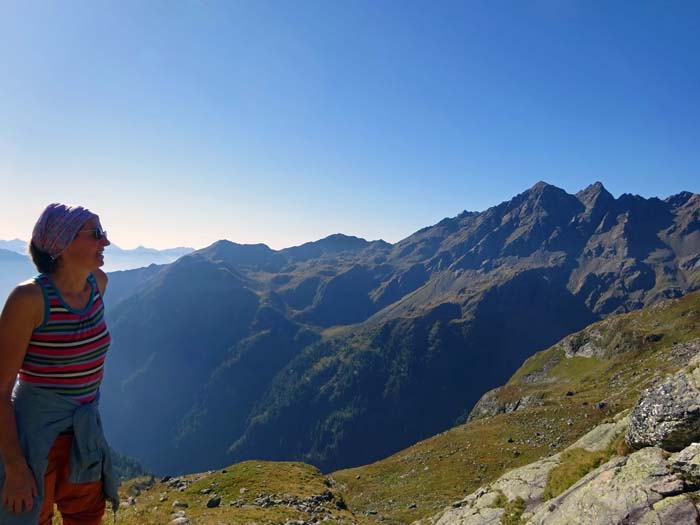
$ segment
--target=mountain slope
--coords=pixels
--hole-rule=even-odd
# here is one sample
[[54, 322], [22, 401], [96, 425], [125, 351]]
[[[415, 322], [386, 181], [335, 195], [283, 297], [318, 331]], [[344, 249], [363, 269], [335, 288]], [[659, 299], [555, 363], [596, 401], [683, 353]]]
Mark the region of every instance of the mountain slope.
[[[529, 358], [506, 384], [483, 396], [468, 422], [434, 436], [375, 463], [322, 476], [315, 468], [298, 463], [249, 461], [212, 471], [154, 482], [137, 481], [124, 485], [122, 498], [135, 497], [132, 505], [126, 504], [119, 520], [126, 525], [166, 523], [168, 514], [179, 509], [193, 523], [247, 523], [252, 520], [283, 523], [290, 519], [313, 521], [314, 516], [333, 522], [406, 524], [421, 519], [429, 523], [485, 523], [479, 520], [467, 521], [471, 509], [498, 522], [511, 511], [516, 524], [525, 509], [525, 502], [519, 507], [515, 494], [537, 499], [550, 490], [557, 508], [572, 492], [557, 495], [595, 468], [587, 477], [594, 480], [599, 474], [613, 480], [620, 473], [636, 464], [647, 473], [667, 460], [650, 448], [604, 465], [608, 458], [624, 449], [618, 437], [630, 420], [622, 412], [634, 406], [644, 388], [656, 384], [663, 389], [668, 376], [700, 356], [700, 292], [695, 292], [639, 311], [609, 317], [567, 337]], [[680, 490], [675, 481], [657, 489], [674, 505], [683, 503], [672, 495]], [[218, 506], [207, 508], [207, 502], [217, 495], [221, 500]], [[577, 507], [580, 513], [595, 507], [589, 500], [588, 507]], [[646, 491], [652, 483], [640, 477]], [[569, 513], [563, 520], [555, 523], [572, 523]], [[189, 506], [173, 506], [176, 500]], [[558, 467], [557, 478], [549, 474]], [[665, 475], [654, 470], [651, 477]]]
[[428, 516], [495, 480], [508, 470], [526, 465], [562, 450], [598, 425], [634, 405], [643, 390], [686, 365], [692, 357], [700, 354], [700, 292], [695, 292], [678, 299], [668, 300], [640, 311], [613, 316], [566, 337], [551, 347], [528, 358], [506, 384], [484, 395], [473, 411], [469, 422], [429, 438], [376, 463], [332, 473], [333, 478], [346, 487], [345, 499], [351, 509], [360, 514], [372, 511], [389, 523], [408, 523]]

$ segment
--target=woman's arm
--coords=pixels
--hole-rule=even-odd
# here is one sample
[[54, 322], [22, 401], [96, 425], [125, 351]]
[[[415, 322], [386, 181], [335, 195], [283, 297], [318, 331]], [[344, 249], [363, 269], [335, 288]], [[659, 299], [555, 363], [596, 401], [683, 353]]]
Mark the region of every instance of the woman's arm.
[[31, 509], [34, 497], [37, 493], [36, 482], [20, 446], [14, 412], [11, 401], [11, 393], [19, 370], [24, 359], [32, 331], [43, 322], [44, 312], [44, 301], [43, 294], [38, 284], [32, 283], [18, 285], [9, 296], [0, 317], [0, 426], [3, 430], [0, 434], [0, 455], [5, 467], [5, 482], [2, 488], [2, 503], [14, 512]]

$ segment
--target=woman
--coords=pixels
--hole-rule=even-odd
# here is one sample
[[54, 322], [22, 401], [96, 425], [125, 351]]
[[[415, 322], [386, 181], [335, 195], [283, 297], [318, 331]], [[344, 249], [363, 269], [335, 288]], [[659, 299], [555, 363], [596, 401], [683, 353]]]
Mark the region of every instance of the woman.
[[54, 502], [61, 512], [64, 525], [96, 525], [102, 522], [106, 497], [116, 510], [118, 481], [114, 474], [108, 447], [103, 435], [97, 405], [105, 355], [111, 339], [104, 320], [102, 297], [107, 285], [107, 275], [101, 270], [104, 248], [110, 244], [96, 214], [83, 207], [54, 203], [46, 207], [35, 225], [29, 250], [39, 275], [18, 285], [9, 295], [0, 318], [0, 480], [2, 499], [0, 506], [0, 525], [51, 525]]

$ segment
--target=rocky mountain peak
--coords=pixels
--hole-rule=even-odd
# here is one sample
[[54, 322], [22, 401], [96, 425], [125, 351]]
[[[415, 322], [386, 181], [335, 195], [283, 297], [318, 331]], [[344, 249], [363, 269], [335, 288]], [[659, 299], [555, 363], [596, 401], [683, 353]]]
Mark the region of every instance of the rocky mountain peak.
[[280, 253], [295, 260], [305, 260], [321, 256], [327, 254], [350, 251], [358, 251], [373, 245], [380, 247], [387, 247], [391, 246], [383, 241], [370, 242], [362, 238], [339, 233], [335, 233], [319, 240], [305, 243], [301, 245], [287, 248], [280, 250]]
[[266, 245], [262, 243], [252, 244], [240, 244], [224, 239], [222, 239], [200, 250], [193, 252], [193, 254], [202, 256], [207, 259], [216, 260], [222, 260], [234, 264], [262, 264], [266, 262], [275, 255], [274, 251]]
[[225, 249], [230, 248], [236, 246], [241, 246], [241, 245], [232, 241], [226, 239], [222, 239], [217, 241], [216, 241], [206, 248], [204, 249]]
[[208, 251], [217, 252], [231, 250], [238, 250], [273, 251], [268, 246], [262, 243], [250, 244], [241, 244], [229, 240], [223, 239], [213, 243], [207, 247], [198, 251], [203, 252]]
[[597, 181], [584, 189], [576, 193], [576, 197], [589, 209], [596, 206], [611, 204], [616, 200], [606, 189], [601, 182]]
[[575, 196], [568, 194], [565, 190], [540, 180], [529, 189], [514, 198], [503, 206], [496, 207], [494, 210], [507, 213], [512, 217], [533, 219], [544, 216], [549, 216], [552, 220], [567, 223], [570, 217], [581, 211], [581, 204]]
[[670, 205], [674, 208], [678, 208], [686, 205], [690, 203], [697, 204], [700, 200], [700, 195], [688, 191], [684, 191], [677, 194], [667, 197], [664, 201]]
[[288, 248], [289, 250], [299, 248], [307, 248], [313, 246], [336, 250], [345, 249], [355, 249], [367, 246], [369, 242], [363, 238], [347, 235], [340, 233], [334, 233], [316, 241], [311, 241], [298, 246]]
[[315, 242], [318, 244], [336, 248], [355, 248], [368, 246], [369, 242], [363, 238], [340, 233], [336, 233], [328, 236]]
[[592, 227], [596, 227], [607, 213], [615, 209], [617, 200], [605, 188], [601, 182], [597, 181], [584, 189], [576, 193], [576, 197], [583, 205], [585, 210], [579, 218], [579, 221], [584, 224], [592, 225]]
[[549, 188], [556, 188], [556, 187], [544, 181], [541, 180], [536, 183], [528, 190], [526, 191], [534, 193], [541, 192], [542, 192], [548, 189]]
[[545, 204], [557, 201], [570, 201], [572, 196], [562, 189], [556, 186], [547, 183], [543, 181], [538, 181], [538, 182], [520, 195], [528, 201], [537, 201]]

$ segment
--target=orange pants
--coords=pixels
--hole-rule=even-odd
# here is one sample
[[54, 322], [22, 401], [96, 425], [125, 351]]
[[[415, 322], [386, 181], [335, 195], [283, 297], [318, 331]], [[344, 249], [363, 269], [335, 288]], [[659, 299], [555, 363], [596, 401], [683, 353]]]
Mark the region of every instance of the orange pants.
[[51, 448], [48, 458], [48, 466], [45, 474], [44, 483], [45, 499], [40, 514], [39, 525], [51, 525], [55, 503], [61, 513], [64, 525], [100, 525], [106, 506], [102, 482], [74, 484], [69, 481], [70, 467], [70, 453], [73, 437], [72, 435], [59, 435]]

